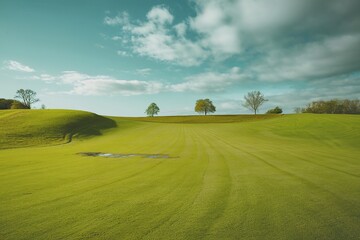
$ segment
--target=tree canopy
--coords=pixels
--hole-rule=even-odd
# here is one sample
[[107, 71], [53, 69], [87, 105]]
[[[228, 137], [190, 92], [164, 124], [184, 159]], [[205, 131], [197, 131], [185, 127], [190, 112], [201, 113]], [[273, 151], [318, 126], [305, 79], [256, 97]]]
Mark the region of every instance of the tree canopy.
[[216, 107], [213, 104], [211, 100], [207, 99], [200, 99], [196, 101], [195, 110], [195, 112], [202, 113], [204, 113], [204, 115], [207, 115], [208, 112], [212, 113], [216, 111]]
[[301, 109], [301, 112], [306, 113], [312, 113], [333, 114], [360, 114], [360, 100], [358, 99], [351, 100], [347, 99], [339, 100], [341, 99], [334, 99], [326, 101], [322, 100], [318, 101], [314, 101], [307, 105], [307, 107]]
[[18, 89], [16, 93], [15, 98], [21, 99], [22, 102], [25, 107], [26, 105], [26, 108], [31, 109], [31, 104], [35, 103], [39, 101], [40, 100], [36, 98], [36, 94], [38, 94], [34, 91], [29, 89]]
[[27, 107], [25, 106], [20, 102], [16, 100], [10, 99], [6, 99], [0, 98], [0, 110], [3, 109], [26, 109]]
[[264, 102], [268, 101], [260, 91], [251, 91], [253, 92], [248, 92], [247, 95], [244, 96], [245, 102], [243, 105], [245, 107], [249, 109], [254, 111], [255, 114], [255, 116], [259, 108]]
[[279, 107], [277, 106], [273, 109], [271, 109], [266, 112], [266, 114], [280, 114], [284, 111]]
[[154, 117], [152, 116], [157, 115], [160, 110], [156, 103], [151, 103], [146, 110], [145, 114], [146, 113], [149, 116]]

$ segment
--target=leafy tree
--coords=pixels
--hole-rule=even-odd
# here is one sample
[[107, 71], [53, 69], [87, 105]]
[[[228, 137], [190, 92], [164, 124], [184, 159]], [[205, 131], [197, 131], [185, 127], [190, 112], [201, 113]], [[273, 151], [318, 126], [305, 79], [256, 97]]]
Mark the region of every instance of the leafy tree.
[[1, 98], [0, 101], [0, 109], [10, 109], [12, 104], [14, 100], [9, 99], [5, 99]]
[[29, 108], [22, 103], [18, 101], [14, 100], [11, 106], [11, 109], [27, 109]]
[[0, 101], [0, 110], [3, 109], [24, 109], [27, 107], [25, 106], [20, 102], [16, 100], [10, 99], [5, 99], [1, 98]]
[[331, 99], [333, 100], [323, 101], [325, 100], [314, 101], [307, 105], [306, 107], [302, 109], [302, 112], [306, 113], [310, 113], [331, 114], [360, 114], [360, 100], [357, 99], [353, 100], [346, 99], [342, 100], [336, 99]]
[[200, 99], [196, 101], [195, 112], [202, 113], [204, 113], [204, 115], [207, 115], [208, 112], [212, 113], [216, 111], [216, 107], [213, 104], [209, 99]]
[[19, 89], [16, 93], [15, 99], [16, 98], [18, 98], [22, 100], [23, 105], [27, 106], [26, 107], [26, 108], [31, 109], [31, 104], [35, 103], [39, 101], [40, 100], [36, 98], [36, 94], [38, 94], [34, 91], [29, 89], [23, 90], [25, 89]]
[[46, 109], [46, 105], [44, 104], [42, 104], [41, 107], [41, 109]]
[[257, 111], [262, 104], [267, 101], [268, 101], [260, 91], [251, 91], [253, 92], [248, 92], [247, 95], [244, 96], [245, 102], [243, 105], [245, 107], [249, 109], [254, 111], [254, 112], [256, 116]]
[[158, 106], [157, 107], [156, 103], [151, 103], [148, 107], [146, 111], [146, 114], [149, 116], [154, 117], [152, 116], [157, 115], [160, 110]]
[[271, 109], [266, 112], [266, 114], [281, 114], [283, 112], [281, 108], [277, 106], [273, 109]]

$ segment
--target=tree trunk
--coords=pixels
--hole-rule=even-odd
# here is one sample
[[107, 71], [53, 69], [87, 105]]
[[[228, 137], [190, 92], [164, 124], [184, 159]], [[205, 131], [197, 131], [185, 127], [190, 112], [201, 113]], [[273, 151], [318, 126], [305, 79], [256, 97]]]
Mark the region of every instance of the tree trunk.
[[254, 112], [255, 110], [255, 116], [257, 112], [257, 111], [255, 108]]

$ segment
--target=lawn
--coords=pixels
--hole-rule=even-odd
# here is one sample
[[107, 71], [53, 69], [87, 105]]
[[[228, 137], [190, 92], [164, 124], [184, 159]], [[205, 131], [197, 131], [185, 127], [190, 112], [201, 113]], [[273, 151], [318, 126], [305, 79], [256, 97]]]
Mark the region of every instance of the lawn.
[[[105, 117], [86, 112], [57, 110], [11, 110], [0, 112], [0, 239], [221, 239], [360, 239], [360, 115], [316, 115], [310, 114], [288, 115], [264, 115], [252, 116], [246, 115], [137, 118]], [[121, 154], [167, 154], [170, 158], [149, 158], [138, 156], [116, 158], [85, 156], [81, 152], [95, 152]]]

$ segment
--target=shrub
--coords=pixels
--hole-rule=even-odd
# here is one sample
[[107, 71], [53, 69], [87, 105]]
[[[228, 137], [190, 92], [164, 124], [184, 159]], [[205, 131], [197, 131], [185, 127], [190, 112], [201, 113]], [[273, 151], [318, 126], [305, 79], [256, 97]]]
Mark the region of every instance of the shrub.
[[271, 109], [266, 112], [266, 114], [281, 114], [283, 112], [281, 108], [277, 106], [273, 109]]

